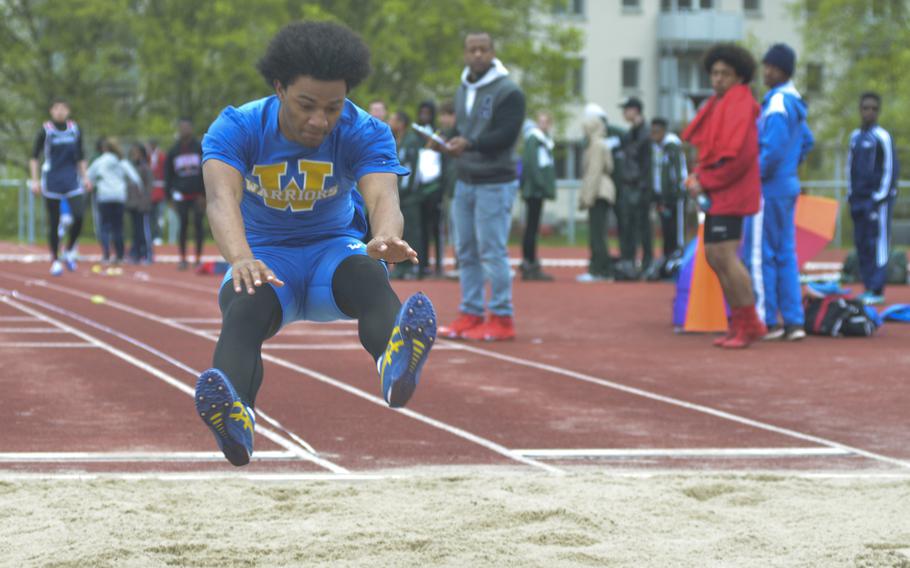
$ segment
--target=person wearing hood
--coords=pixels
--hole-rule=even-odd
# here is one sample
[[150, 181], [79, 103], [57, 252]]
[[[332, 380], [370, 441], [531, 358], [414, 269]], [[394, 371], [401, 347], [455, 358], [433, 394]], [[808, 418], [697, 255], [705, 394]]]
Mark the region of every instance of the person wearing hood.
[[[758, 314], [769, 329], [766, 339], [800, 340], [805, 337], [801, 287], [796, 251], [795, 209], [800, 190], [798, 167], [815, 143], [806, 121], [808, 108], [791, 80], [797, 60], [794, 51], [785, 44], [776, 44], [771, 47], [763, 59], [763, 81], [769, 89], [763, 100], [759, 124], [760, 167], [762, 183], [762, 205], [757, 215], [746, 219], [744, 253], [752, 276]], [[782, 327], [777, 313], [782, 316]]]
[[[418, 252], [419, 262], [419, 270], [418, 274], [420, 278], [431, 276], [439, 278], [443, 277], [443, 256], [444, 244], [442, 236], [442, 212], [443, 190], [442, 179], [443, 167], [441, 154], [427, 143], [419, 149], [417, 166], [419, 203], [420, 235]], [[436, 132], [436, 105], [432, 100], [420, 102], [417, 113], [417, 124]], [[434, 250], [434, 266], [432, 270], [429, 264], [431, 244]]]
[[554, 141], [549, 134], [552, 122], [551, 114], [541, 111], [537, 116], [537, 123], [526, 119], [523, 131], [524, 147], [522, 155], [521, 194], [526, 206], [527, 216], [522, 248], [523, 256], [521, 267], [522, 279], [533, 281], [553, 281], [553, 276], [543, 272], [537, 254], [537, 245], [540, 223], [545, 199], [556, 199], [556, 180], [553, 156]]
[[[456, 136], [438, 148], [456, 157], [457, 178], [453, 203], [453, 215], [461, 292], [460, 315], [451, 325], [440, 328], [439, 332], [443, 337], [490, 341], [514, 339], [515, 335], [513, 317], [512, 286], [507, 247], [512, 208], [518, 189], [515, 149], [525, 115], [525, 97], [521, 90], [509, 77], [509, 72], [495, 56], [494, 41], [487, 32], [467, 34], [464, 44], [465, 67], [456, 96]], [[490, 282], [489, 318], [484, 322], [484, 294], [486, 282]]]
[[612, 177], [614, 164], [612, 152], [604, 140], [605, 124], [601, 117], [588, 115], [582, 124], [585, 135], [585, 149], [582, 161], [582, 183], [579, 198], [579, 210], [588, 210], [589, 226], [589, 244], [591, 255], [588, 272], [577, 276], [578, 282], [608, 281], [614, 279], [614, 270], [607, 243], [607, 221], [609, 210], [616, 202], [616, 189]]
[[668, 120], [657, 117], [651, 120], [652, 164], [654, 198], [661, 226], [664, 262], [678, 252], [685, 241], [684, 228], [685, 202], [685, 191], [683, 183], [688, 174], [681, 141], [676, 134], [668, 131]]

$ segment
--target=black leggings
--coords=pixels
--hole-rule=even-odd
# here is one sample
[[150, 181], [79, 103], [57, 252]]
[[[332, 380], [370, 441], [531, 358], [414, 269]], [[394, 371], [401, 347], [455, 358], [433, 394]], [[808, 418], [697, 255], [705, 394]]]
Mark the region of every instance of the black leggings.
[[[47, 215], [48, 242], [51, 254], [53, 260], [58, 260], [59, 254], [59, 236], [58, 229], [60, 218], [61, 200], [58, 198], [44, 198]], [[76, 195], [66, 198], [73, 218], [73, 222], [69, 229], [66, 250], [71, 250], [74, 246], [81, 233], [83, 223], [84, 207], [84, 195]]]
[[[223, 319], [221, 333], [215, 350], [213, 365], [225, 373], [243, 401], [252, 407], [263, 379], [262, 342], [278, 333], [282, 319], [282, 311], [277, 295], [271, 286], [265, 284], [251, 296], [245, 292], [236, 293], [230, 282], [220, 290], [219, 301]], [[391, 287], [384, 267], [377, 261], [365, 255], [356, 255], [345, 259], [336, 270], [332, 282], [333, 296], [338, 307], [347, 316], [358, 320], [360, 341], [375, 362], [383, 355], [402, 304]]]
[[537, 259], [537, 249], [538, 235], [543, 206], [543, 198], [526, 198], [525, 202], [527, 209], [527, 217], [523, 241], [523, 259], [529, 264], [534, 264]]
[[421, 269], [428, 269], [431, 243], [435, 245], [434, 249], [435, 269], [437, 273], [441, 273], [443, 264], [443, 250], [444, 246], [441, 229], [441, 218], [442, 192], [441, 188], [424, 196], [420, 204], [421, 228], [421, 240], [419, 252], [419, 265]]
[[205, 200], [198, 196], [195, 200], [176, 201], [176, 207], [179, 219], [179, 249], [181, 260], [186, 260], [186, 248], [188, 236], [188, 228], [190, 211], [193, 215], [195, 243], [195, 258], [197, 262], [200, 260], [205, 236], [203, 226], [203, 221], [205, 213]]

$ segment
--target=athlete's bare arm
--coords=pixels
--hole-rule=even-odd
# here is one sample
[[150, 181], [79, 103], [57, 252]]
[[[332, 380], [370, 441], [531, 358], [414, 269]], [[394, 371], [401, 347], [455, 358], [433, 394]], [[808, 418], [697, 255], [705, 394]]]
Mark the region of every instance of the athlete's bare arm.
[[215, 239], [221, 253], [231, 265], [235, 292], [239, 293], [244, 289], [250, 294], [254, 294], [256, 288], [267, 282], [277, 286], [283, 286], [283, 282], [260, 260], [255, 259], [246, 239], [240, 205], [243, 194], [243, 175], [233, 167], [223, 162], [210, 158], [203, 164], [203, 172], [206, 195], [206, 206], [208, 219]]
[[404, 222], [398, 199], [397, 175], [390, 173], [374, 173], [363, 176], [358, 182], [358, 188], [363, 196], [369, 216], [373, 237], [367, 247], [368, 254], [373, 258], [393, 263], [407, 262], [418, 263], [417, 253], [402, 238]]

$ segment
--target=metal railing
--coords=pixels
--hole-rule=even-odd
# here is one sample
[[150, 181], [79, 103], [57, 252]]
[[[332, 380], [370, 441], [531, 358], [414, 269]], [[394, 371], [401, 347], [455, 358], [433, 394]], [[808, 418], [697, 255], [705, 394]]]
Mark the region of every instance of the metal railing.
[[[40, 206], [42, 198], [31, 192], [29, 181], [20, 179], [0, 179], [0, 191], [17, 191], [17, 238], [20, 243], [35, 244], [37, 235], [46, 236], [47, 222], [44, 207]], [[165, 217], [166, 232], [162, 232], [162, 236], [167, 235], [167, 243], [172, 244], [177, 242], [178, 220], [176, 212], [171, 208], [167, 208]]]

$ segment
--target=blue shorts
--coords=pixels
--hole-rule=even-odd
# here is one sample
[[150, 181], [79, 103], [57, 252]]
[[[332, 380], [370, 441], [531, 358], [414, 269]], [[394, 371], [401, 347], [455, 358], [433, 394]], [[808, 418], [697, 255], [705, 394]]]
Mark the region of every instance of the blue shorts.
[[[264, 263], [284, 283], [284, 287], [273, 286], [282, 308], [282, 326], [301, 320], [320, 322], [351, 319], [340, 311], [335, 302], [332, 290], [332, 281], [336, 270], [343, 260], [351, 256], [367, 254], [366, 245], [356, 237], [337, 237], [304, 246], [251, 246], [254, 257]], [[222, 282], [222, 287], [232, 281], [232, 270], [228, 269]]]

